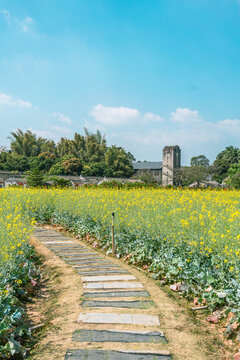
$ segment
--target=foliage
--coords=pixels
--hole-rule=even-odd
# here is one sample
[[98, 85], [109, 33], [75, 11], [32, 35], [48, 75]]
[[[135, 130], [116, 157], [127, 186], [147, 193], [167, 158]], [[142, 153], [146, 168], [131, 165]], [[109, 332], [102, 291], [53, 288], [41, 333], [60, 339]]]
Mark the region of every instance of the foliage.
[[49, 173], [51, 175], [72, 175], [70, 174], [76, 175], [80, 174], [83, 168], [82, 161], [79, 159], [71, 157], [71, 155], [66, 155], [62, 157], [60, 161], [59, 161], [50, 168]]
[[113, 180], [111, 181], [105, 181], [101, 184], [98, 185], [94, 184], [86, 184], [82, 187], [89, 189], [100, 188], [121, 189], [149, 189], [156, 188], [160, 189], [160, 186], [156, 183], [144, 183], [136, 181], [123, 183], [119, 181]]
[[240, 162], [237, 163], [233, 164], [232, 164], [228, 171], [228, 177], [225, 181], [229, 186], [236, 189], [240, 189]]
[[240, 173], [236, 173], [238, 174], [234, 174], [228, 177], [226, 181], [226, 184], [230, 186], [231, 188], [240, 189]]
[[132, 160], [133, 158], [131, 154], [126, 152], [122, 147], [113, 146], [109, 147], [106, 153], [105, 160], [106, 165], [109, 169], [110, 174], [106, 176], [121, 177], [130, 177], [133, 173], [133, 169]]
[[94, 134], [85, 129], [85, 135], [75, 133], [74, 139], [61, 138], [57, 144], [44, 138], [38, 137], [29, 130], [25, 132], [19, 129], [11, 134], [11, 150], [2, 149], [0, 153], [0, 170], [15, 171], [25, 172], [36, 167], [43, 171], [52, 175], [78, 175], [82, 173], [83, 175], [117, 177], [130, 177], [133, 173], [133, 169], [132, 162], [134, 159], [133, 155], [122, 148], [114, 146], [108, 147], [104, 136], [98, 131]]
[[28, 176], [27, 178], [27, 182], [29, 187], [39, 187], [43, 186], [44, 182], [44, 177], [42, 173], [39, 169], [40, 168], [35, 167], [30, 171]]
[[187, 186], [194, 182], [197, 182], [199, 188], [200, 182], [207, 179], [209, 173], [208, 169], [204, 166], [195, 166], [187, 167], [188, 166], [175, 170], [175, 175], [176, 183], [182, 186]]
[[44, 139], [40, 137], [39, 138], [29, 130], [28, 129], [25, 133], [21, 130], [19, 129], [15, 132], [11, 132], [11, 137], [10, 135], [11, 143], [11, 148], [12, 152], [18, 155], [22, 155], [27, 157], [34, 156], [38, 156], [41, 152], [43, 148], [46, 150], [47, 148], [54, 149], [54, 144], [53, 142], [46, 139]]
[[26, 348], [23, 346], [30, 337], [31, 333], [26, 322], [25, 309], [24, 304], [28, 301], [30, 296], [34, 293], [34, 288], [39, 280], [39, 271], [35, 265], [37, 259], [32, 247], [27, 244], [27, 240], [33, 224], [26, 212], [24, 215], [19, 199], [19, 193], [12, 189], [0, 190], [0, 199], [1, 203], [0, 212], [0, 359], [7, 359], [11, 357], [22, 359], [26, 353]]
[[72, 185], [70, 180], [60, 177], [54, 176], [49, 176], [51, 177], [47, 177], [45, 180], [53, 181], [53, 185], [57, 187], [63, 188], [68, 187]]
[[83, 168], [82, 174], [88, 176], [102, 176], [107, 175], [106, 167], [105, 162], [93, 162], [88, 165], [85, 165]]
[[196, 157], [192, 157], [191, 159], [190, 166], [197, 166], [206, 167], [206, 169], [209, 165], [209, 159], [207, 159], [205, 155], [200, 155]]
[[149, 184], [156, 183], [156, 180], [151, 171], [147, 170], [143, 171], [142, 169], [140, 176], [139, 175], [139, 179], [142, 181], [146, 184]]
[[239, 163], [240, 159], [240, 149], [232, 146], [228, 146], [230, 147], [226, 147], [226, 149], [218, 154], [213, 164], [213, 177], [216, 181], [221, 182], [228, 176], [228, 171], [233, 164], [235, 164]]

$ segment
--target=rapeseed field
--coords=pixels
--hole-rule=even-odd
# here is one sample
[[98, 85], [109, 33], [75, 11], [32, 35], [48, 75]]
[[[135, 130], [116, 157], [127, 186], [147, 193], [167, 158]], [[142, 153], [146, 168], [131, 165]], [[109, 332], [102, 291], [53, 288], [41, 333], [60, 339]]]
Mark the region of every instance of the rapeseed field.
[[199, 304], [207, 304], [209, 313], [219, 308], [223, 317], [230, 318], [232, 322], [240, 321], [240, 273], [240, 191], [222, 190], [152, 189], [147, 188], [137, 189], [116, 189], [94, 188], [66, 189], [17, 189], [9, 188], [0, 190], [1, 207], [0, 212], [0, 263], [3, 269], [5, 263], [10, 264], [17, 256], [24, 256], [25, 244], [33, 227], [35, 221], [40, 224], [48, 223], [60, 225], [78, 235], [92, 239], [108, 253], [111, 249], [111, 234], [112, 212], [115, 212], [115, 236], [117, 244], [117, 256], [126, 258], [131, 263], [146, 269], [156, 280], [161, 280], [161, 284], [182, 284], [182, 293], [192, 300], [197, 297]]

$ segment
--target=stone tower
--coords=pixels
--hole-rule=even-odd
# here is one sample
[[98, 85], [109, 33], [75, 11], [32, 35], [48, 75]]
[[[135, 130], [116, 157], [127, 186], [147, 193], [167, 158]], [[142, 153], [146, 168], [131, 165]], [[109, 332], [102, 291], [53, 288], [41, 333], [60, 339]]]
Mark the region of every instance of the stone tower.
[[162, 185], [166, 186], [169, 185], [174, 185], [175, 183], [174, 174], [174, 170], [179, 169], [181, 165], [181, 151], [179, 145], [174, 145], [176, 146], [165, 146], [163, 150], [162, 165]]

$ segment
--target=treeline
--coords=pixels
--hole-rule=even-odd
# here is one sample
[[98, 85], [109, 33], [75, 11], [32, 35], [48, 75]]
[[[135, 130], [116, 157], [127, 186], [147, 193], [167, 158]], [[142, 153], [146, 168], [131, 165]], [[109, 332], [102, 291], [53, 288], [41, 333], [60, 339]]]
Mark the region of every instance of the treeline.
[[200, 183], [201, 181], [208, 180], [214, 180], [221, 184], [223, 182], [227, 185], [234, 188], [240, 188], [240, 149], [229, 145], [226, 149], [219, 153], [216, 158], [212, 165], [210, 165], [209, 161], [204, 155], [200, 155], [191, 159], [190, 166], [183, 167], [175, 172], [175, 178], [178, 185], [186, 186], [194, 182]]
[[122, 147], [118, 147], [114, 145], [108, 147], [104, 136], [98, 131], [95, 133], [90, 133], [86, 128], [84, 136], [75, 132], [74, 139], [61, 138], [59, 143], [40, 137], [28, 130], [25, 132], [19, 129], [15, 132], [11, 132], [11, 140], [10, 149], [2, 149], [0, 153], [0, 170], [10, 171], [25, 172], [36, 168], [50, 175], [78, 175], [80, 174], [88, 176], [125, 177], [130, 177], [133, 173], [133, 165], [134, 157], [130, 152], [126, 152]]

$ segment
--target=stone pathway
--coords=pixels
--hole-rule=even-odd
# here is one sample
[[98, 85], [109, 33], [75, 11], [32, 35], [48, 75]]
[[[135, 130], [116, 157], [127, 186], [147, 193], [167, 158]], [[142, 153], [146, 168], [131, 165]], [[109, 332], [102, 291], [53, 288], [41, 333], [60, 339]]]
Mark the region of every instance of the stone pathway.
[[[147, 350], [142, 351], [136, 350], [137, 345], [142, 343], [149, 344], [150, 349], [152, 344], [159, 344], [159, 347], [168, 341], [160, 330], [160, 324], [158, 316], [154, 312], [155, 306], [148, 293], [138, 279], [127, 270], [102, 256], [98, 252], [81, 245], [78, 241], [48, 229], [36, 228], [34, 236], [64, 261], [73, 267], [82, 279], [84, 289], [81, 313], [75, 315], [80, 327], [72, 333], [72, 348], [67, 351], [65, 360], [171, 360], [172, 358], [169, 352], [165, 350]], [[127, 351], [118, 349], [117, 344], [128, 343]], [[115, 344], [114, 350], [109, 350], [106, 344]], [[97, 347], [101, 343], [101, 350]], [[89, 348], [88, 344], [93, 345]]]

